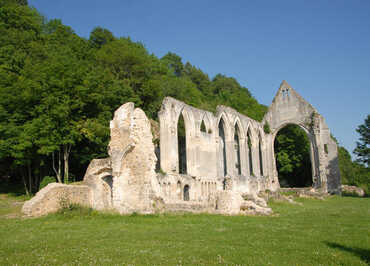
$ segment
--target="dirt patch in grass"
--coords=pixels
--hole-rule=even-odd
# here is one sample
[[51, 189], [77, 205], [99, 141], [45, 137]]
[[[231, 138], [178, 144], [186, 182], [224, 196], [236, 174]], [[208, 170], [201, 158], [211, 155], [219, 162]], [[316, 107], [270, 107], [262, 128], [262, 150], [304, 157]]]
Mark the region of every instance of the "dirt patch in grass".
[[26, 197], [20, 196], [22, 197], [17, 197], [7, 194], [0, 194], [0, 218], [8, 218], [6, 219], [14, 218], [18, 218], [22, 217], [21, 209], [26, 199]]

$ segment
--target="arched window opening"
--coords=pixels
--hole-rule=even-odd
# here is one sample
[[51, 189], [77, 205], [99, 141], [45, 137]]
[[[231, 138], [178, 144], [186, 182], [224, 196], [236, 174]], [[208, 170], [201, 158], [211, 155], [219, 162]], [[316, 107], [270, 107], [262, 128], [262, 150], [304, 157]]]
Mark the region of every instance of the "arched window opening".
[[190, 189], [189, 185], [185, 185], [184, 187], [184, 191], [183, 196], [184, 201], [189, 201], [190, 199], [189, 191]]
[[237, 124], [235, 126], [234, 141], [235, 157], [236, 159], [235, 166], [237, 170], [238, 175], [241, 175], [241, 168], [240, 151], [240, 147], [239, 132], [239, 128]]
[[107, 204], [110, 205], [113, 203], [113, 176], [111, 176], [110, 175], [102, 178], [103, 182], [104, 180], [103, 186], [106, 194]]
[[254, 175], [253, 170], [252, 149], [252, 143], [251, 138], [250, 129], [248, 129], [247, 136], [248, 153], [249, 165], [249, 170], [250, 176], [253, 176]]
[[181, 182], [179, 180], [177, 183], [177, 187], [178, 199], [181, 200], [182, 198]]
[[200, 128], [200, 131], [206, 133], [207, 131], [206, 132], [206, 127], [204, 121], [205, 120], [202, 120]]
[[259, 135], [259, 155], [260, 171], [260, 175], [263, 176], [264, 176], [263, 167], [263, 163], [262, 148], [262, 142], [261, 135]]
[[186, 135], [185, 124], [184, 119], [182, 114], [180, 114], [177, 127], [178, 141], [178, 155], [179, 169], [179, 173], [182, 174], [187, 174], [187, 167], [186, 148]]
[[310, 153], [310, 141], [306, 133], [303, 129], [296, 125], [290, 124], [279, 130], [274, 141], [274, 149], [279, 182], [281, 187], [307, 187], [312, 186], [313, 182], [312, 177], [312, 167]]
[[290, 96], [290, 92], [289, 89], [284, 89], [286, 90], [282, 90], [282, 95], [283, 99], [288, 98]]
[[219, 123], [219, 143], [220, 147], [219, 148], [221, 160], [220, 162], [223, 169], [223, 175], [226, 176], [227, 174], [227, 170], [226, 151], [226, 144], [225, 139], [224, 122], [222, 118], [221, 119]]

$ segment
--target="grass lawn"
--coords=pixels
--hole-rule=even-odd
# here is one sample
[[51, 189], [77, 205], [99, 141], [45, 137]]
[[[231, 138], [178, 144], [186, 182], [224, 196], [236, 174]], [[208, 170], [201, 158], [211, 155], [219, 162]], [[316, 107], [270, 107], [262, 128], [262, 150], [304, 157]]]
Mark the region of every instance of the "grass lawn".
[[267, 265], [368, 265], [370, 261], [370, 198], [361, 198], [332, 196], [324, 200], [310, 199], [296, 199], [304, 205], [296, 205], [280, 202], [269, 203], [277, 215], [270, 217], [199, 215], [186, 214], [180, 215], [121, 216], [113, 214], [103, 214], [83, 208], [35, 219], [23, 219], [19, 215], [21, 197], [7, 194], [0, 194], [0, 265], [50, 265], [54, 264], [83, 265], [111, 265], [115, 264], [148, 265], [208, 265], [212, 264]]

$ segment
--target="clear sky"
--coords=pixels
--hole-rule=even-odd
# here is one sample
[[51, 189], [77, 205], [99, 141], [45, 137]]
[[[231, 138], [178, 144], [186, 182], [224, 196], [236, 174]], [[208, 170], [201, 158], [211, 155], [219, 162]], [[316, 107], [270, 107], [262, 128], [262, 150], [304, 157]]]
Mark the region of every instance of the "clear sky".
[[184, 63], [188, 61], [206, 72], [211, 77], [219, 73], [234, 77], [254, 95], [259, 102], [266, 105], [270, 104], [283, 78], [323, 115], [331, 131], [341, 144], [351, 152], [354, 148], [359, 136], [355, 131], [356, 127], [361, 124], [370, 112], [370, 0], [292, 0], [288, 1], [236, 0], [231, 1], [207, 0], [189, 0], [185, 1], [159, 0], [29, 0], [29, 4], [49, 19], [57, 18], [74, 29], [77, 34], [87, 38], [94, 27], [99, 26], [109, 29], [116, 37], [129, 37], [133, 40], [142, 42], [149, 51], [160, 57], [170, 51], [182, 57]]

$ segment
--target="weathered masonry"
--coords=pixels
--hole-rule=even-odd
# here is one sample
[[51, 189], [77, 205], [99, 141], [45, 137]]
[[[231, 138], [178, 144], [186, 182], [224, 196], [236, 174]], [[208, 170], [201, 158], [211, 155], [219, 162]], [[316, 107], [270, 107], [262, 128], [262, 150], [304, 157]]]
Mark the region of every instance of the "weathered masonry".
[[[259, 192], [267, 190], [276, 191], [280, 186], [275, 162], [274, 141], [279, 130], [289, 124], [296, 124], [305, 131], [310, 141], [313, 190], [332, 193], [340, 193], [340, 181], [336, 143], [331, 137], [330, 132], [322, 116], [294, 90], [284, 80], [262, 122], [258, 122], [237, 112], [230, 107], [218, 106], [216, 114], [195, 108], [170, 97], [165, 98], [159, 113], [160, 129], [160, 143], [156, 153], [149, 120], [141, 109], [135, 108], [133, 103], [127, 103], [117, 109], [110, 124], [111, 138], [108, 148], [109, 157], [104, 159], [96, 159], [91, 162], [84, 177], [83, 185], [73, 186], [51, 183], [23, 206], [24, 214], [38, 216], [57, 210], [60, 206], [59, 202], [73, 202], [89, 206], [98, 210], [113, 209], [123, 214], [135, 212], [142, 213], [150, 213], [162, 211], [177, 211], [208, 212], [226, 214], [260, 213], [265, 214], [271, 213], [264, 200], [258, 196]], [[161, 171], [155, 171], [158, 159]], [[268, 124], [270, 130], [264, 130]]]
[[[172, 98], [166, 98], [159, 113], [160, 127], [160, 164], [163, 172], [181, 174], [176, 182], [183, 184], [189, 184], [182, 176], [187, 175], [200, 180], [190, 185], [190, 195], [194, 198], [201, 198], [205, 191], [230, 189], [244, 193], [253, 193], [268, 189], [273, 191], [279, 188], [279, 184], [274, 151], [274, 140], [278, 131], [288, 124], [295, 124], [302, 128], [307, 134], [310, 141], [313, 184], [314, 188], [325, 192], [338, 193], [340, 185], [336, 143], [331, 137], [330, 132], [322, 116], [293, 89], [287, 82], [283, 81], [270, 107], [262, 122], [258, 122], [237, 112], [227, 106], [218, 106], [215, 114], [192, 107]], [[179, 119], [183, 119], [185, 126], [185, 141], [180, 141], [177, 127]], [[270, 126], [270, 133], [266, 133], [264, 129], [265, 124]]]

